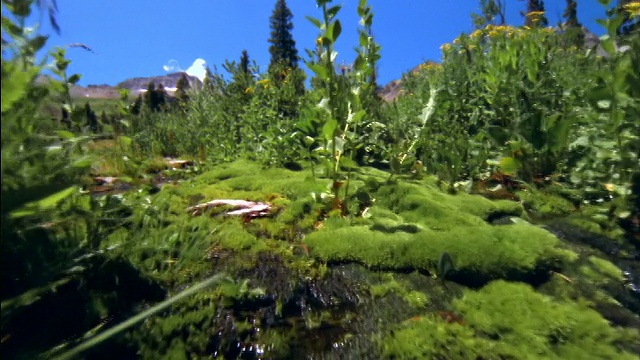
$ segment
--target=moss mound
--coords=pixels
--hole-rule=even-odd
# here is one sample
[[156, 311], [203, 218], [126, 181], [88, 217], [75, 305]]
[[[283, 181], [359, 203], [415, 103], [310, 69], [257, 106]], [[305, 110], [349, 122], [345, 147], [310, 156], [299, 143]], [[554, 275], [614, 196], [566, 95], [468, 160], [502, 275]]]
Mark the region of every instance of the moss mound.
[[505, 282], [500, 280], [491, 283], [477, 292], [468, 290], [462, 298], [453, 302], [453, 310], [459, 320], [447, 322], [443, 319], [427, 316], [408, 320], [384, 339], [382, 345], [384, 357], [398, 359], [425, 359], [429, 358], [466, 359], [636, 359], [635, 355], [619, 350], [618, 343], [630, 341], [639, 334], [625, 333], [613, 328], [595, 311], [577, 303], [555, 302], [550, 298], [537, 293], [529, 285]]
[[558, 248], [559, 242], [557, 238], [545, 230], [524, 223], [507, 226], [491, 226], [486, 222], [491, 216], [504, 215], [519, 215], [522, 210], [517, 203], [504, 201], [496, 202], [480, 197], [463, 194], [449, 195], [430, 185], [401, 183], [382, 186], [374, 196], [379, 200], [371, 211], [370, 225], [360, 225], [326, 229], [309, 234], [305, 240], [314, 255], [324, 260], [337, 262], [356, 261], [371, 267], [394, 269], [418, 269], [434, 272], [439, 256], [445, 251], [455, 259], [456, 270], [453, 275], [455, 279], [467, 284], [477, 286], [497, 278], [534, 280], [535, 276], [544, 276], [545, 271], [557, 267], [571, 256], [568, 252]]

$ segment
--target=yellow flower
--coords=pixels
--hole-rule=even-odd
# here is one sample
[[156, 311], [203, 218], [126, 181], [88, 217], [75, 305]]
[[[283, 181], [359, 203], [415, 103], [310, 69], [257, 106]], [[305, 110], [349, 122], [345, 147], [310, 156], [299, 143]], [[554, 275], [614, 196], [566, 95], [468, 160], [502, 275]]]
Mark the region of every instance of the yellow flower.
[[245, 89], [244, 93], [247, 94], [255, 92], [253, 91], [255, 90], [251, 87], [249, 87]]
[[268, 89], [269, 87], [270, 80], [268, 79], [263, 79], [256, 82], [258, 83], [256, 84], [264, 86], [263, 87], [263, 89]]
[[446, 44], [441, 45], [440, 49], [444, 52], [446, 52], [450, 50], [451, 48], [451, 44], [448, 43], [444, 43]]
[[640, 1], [633, 1], [623, 6], [624, 9], [631, 17], [640, 16]]
[[533, 11], [528, 13], [524, 16], [531, 17], [540, 17], [544, 15], [546, 13], [543, 11]]
[[524, 15], [534, 24], [536, 24], [541, 20], [545, 13], [544, 11], [533, 11], [526, 14]]

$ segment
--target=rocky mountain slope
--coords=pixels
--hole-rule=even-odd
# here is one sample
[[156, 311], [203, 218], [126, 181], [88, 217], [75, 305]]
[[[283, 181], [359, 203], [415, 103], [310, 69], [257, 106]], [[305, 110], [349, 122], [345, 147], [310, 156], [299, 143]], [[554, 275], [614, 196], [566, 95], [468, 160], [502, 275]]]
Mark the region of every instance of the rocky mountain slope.
[[[70, 90], [72, 97], [77, 98], [91, 98], [114, 99], [119, 98], [119, 89], [128, 89], [132, 95], [136, 94], [147, 89], [149, 83], [153, 82], [157, 85], [162, 85], [169, 94], [174, 92], [178, 81], [182, 75], [182, 71], [165, 75], [149, 77], [138, 77], [125, 80], [119, 83], [115, 86], [103, 85], [89, 85], [86, 87], [74, 85]], [[198, 89], [202, 87], [202, 83], [199, 78], [185, 74], [191, 88]]]

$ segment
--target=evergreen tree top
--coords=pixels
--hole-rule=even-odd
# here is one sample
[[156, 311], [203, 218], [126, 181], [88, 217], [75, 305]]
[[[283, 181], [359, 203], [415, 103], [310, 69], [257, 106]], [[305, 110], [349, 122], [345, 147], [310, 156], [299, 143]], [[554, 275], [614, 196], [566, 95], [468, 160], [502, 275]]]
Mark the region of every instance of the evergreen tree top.
[[296, 48], [296, 44], [292, 34], [293, 24], [292, 20], [293, 16], [292, 12], [288, 7], [285, 0], [277, 0], [276, 4], [270, 19], [271, 34], [267, 42], [271, 43], [269, 50], [271, 56], [270, 67], [277, 64], [284, 63], [288, 66], [293, 67], [297, 67], [298, 56], [298, 52]]

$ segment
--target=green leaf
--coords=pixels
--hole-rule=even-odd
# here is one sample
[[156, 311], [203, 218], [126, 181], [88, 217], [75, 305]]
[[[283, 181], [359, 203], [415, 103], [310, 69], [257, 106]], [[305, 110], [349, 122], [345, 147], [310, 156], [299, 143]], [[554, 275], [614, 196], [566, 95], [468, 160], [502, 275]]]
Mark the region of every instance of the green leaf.
[[340, 165], [346, 167], [353, 168], [357, 167], [357, 165], [351, 158], [347, 157], [342, 157], [340, 160]]
[[359, 54], [354, 61], [353, 67], [354, 71], [362, 71], [366, 69], [367, 68], [367, 64], [364, 58]]
[[32, 77], [35, 75], [35, 71], [24, 71], [18, 70], [15, 64], [11, 63], [5, 63], [3, 58], [3, 72], [7, 71], [2, 78], [2, 83], [1, 110], [3, 113], [9, 110], [13, 105], [17, 101], [24, 95]]
[[607, 35], [603, 35], [600, 39], [600, 46], [610, 55], [615, 53], [615, 41], [611, 36]]
[[95, 159], [93, 156], [86, 155], [79, 158], [75, 160], [72, 164], [73, 167], [78, 168], [87, 168], [91, 166], [94, 163]]
[[54, 207], [61, 201], [73, 194], [77, 189], [74, 185], [61, 191], [55, 193], [40, 200], [34, 202], [28, 203], [19, 209], [15, 210], [10, 213], [10, 218], [18, 218], [35, 214], [38, 211], [48, 210]]
[[327, 9], [327, 14], [329, 19], [333, 19], [335, 17], [342, 7], [342, 5], [336, 5]]
[[118, 136], [118, 141], [121, 145], [127, 147], [125, 146], [130, 146], [132, 142], [132, 139], [128, 137], [124, 136], [120, 136], [119, 138]]
[[69, 140], [74, 138], [75, 136], [74, 134], [68, 131], [63, 130], [59, 130], [55, 132], [57, 135], [66, 140]]
[[323, 25], [321, 21], [319, 19], [309, 16], [304, 17], [309, 21], [315, 26], [319, 29], [321, 29]]
[[76, 186], [72, 186], [53, 194], [47, 197], [36, 202], [39, 209], [44, 210], [50, 209], [54, 207], [61, 201], [73, 194], [73, 193], [77, 191]]
[[327, 29], [326, 34], [326, 38], [332, 43], [336, 41], [340, 34], [342, 29], [341, 28], [341, 24], [339, 20], [336, 20], [336, 21], [330, 24]]
[[315, 141], [314, 137], [306, 136], [302, 139], [306, 147], [311, 146]]
[[513, 175], [518, 171], [520, 167], [520, 163], [515, 159], [511, 157], [503, 157], [500, 161], [500, 171], [505, 174], [512, 175]]
[[359, 35], [359, 45], [364, 48], [365, 47], [368, 45], [369, 41], [369, 36], [363, 31], [361, 31]]
[[325, 140], [329, 141], [333, 139], [334, 138], [336, 129], [337, 129], [338, 123], [335, 119], [332, 118], [325, 123], [322, 129], [322, 133], [325, 139]]
[[313, 71], [319, 78], [324, 80], [328, 79], [329, 75], [328, 71], [327, 71], [326, 67], [325, 67], [320, 64], [314, 63], [312, 64], [308, 64], [309, 69]]
[[366, 111], [363, 109], [360, 110], [353, 114], [350, 114], [348, 119], [347, 122], [348, 123], [359, 123], [366, 114]]
[[37, 36], [29, 42], [29, 47], [30, 45], [32, 51], [36, 52], [43, 48], [48, 38], [47, 36]]
[[454, 265], [453, 261], [451, 257], [447, 252], [444, 252], [440, 255], [437, 267], [437, 277], [443, 280], [445, 279], [447, 274], [453, 270], [454, 270]]
[[82, 75], [76, 74], [75, 74], [68, 78], [67, 82], [70, 84], [75, 84], [80, 80], [81, 76]]

